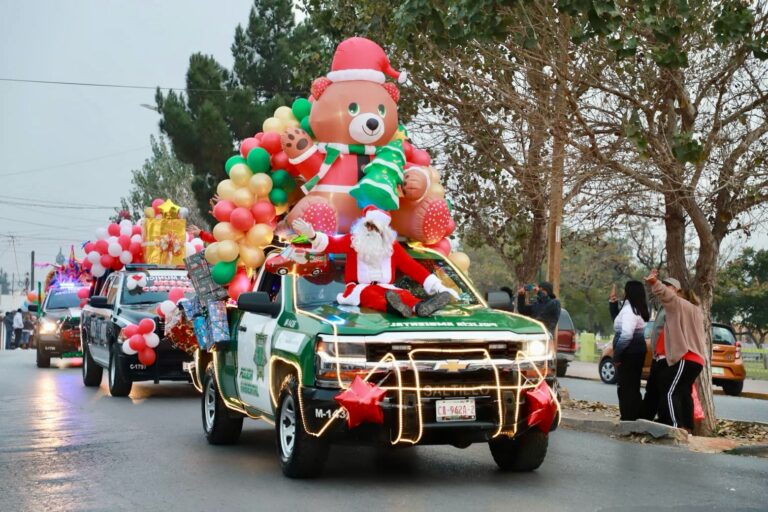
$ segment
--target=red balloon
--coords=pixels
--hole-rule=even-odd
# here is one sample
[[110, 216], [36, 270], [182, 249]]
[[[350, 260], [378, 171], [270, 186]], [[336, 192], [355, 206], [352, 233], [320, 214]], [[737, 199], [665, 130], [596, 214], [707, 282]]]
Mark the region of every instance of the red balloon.
[[259, 141], [255, 138], [250, 137], [241, 141], [240, 148], [240, 152], [242, 157], [247, 159], [248, 152], [252, 149], [259, 146]]
[[88, 303], [88, 300], [86, 299], [84, 299], [80, 301], [79, 306], [81, 309], [85, 307]]
[[90, 292], [89, 288], [80, 288], [77, 292], [77, 297], [81, 299], [86, 299], [90, 296]]
[[234, 203], [228, 200], [221, 200], [217, 202], [213, 209], [213, 214], [216, 219], [221, 222], [229, 222], [231, 214], [236, 207]]
[[132, 228], [132, 233], [130, 234], [134, 235], [136, 234], [141, 235], [142, 233], [142, 227], [139, 225], [133, 225]]
[[120, 234], [120, 229], [119, 225], [115, 223], [112, 223], [108, 225], [107, 231], [110, 236], [119, 236]]
[[164, 319], [165, 315], [162, 311], [159, 304], [156, 307], [155, 311], [158, 316]]
[[116, 258], [112, 259], [114, 260], [111, 266], [112, 270], [120, 270], [125, 265], [118, 259], [120, 258]]
[[86, 255], [94, 250], [94, 243], [90, 242], [87, 242], [84, 247], [84, 251]]
[[139, 255], [142, 253], [142, 244], [138, 242], [131, 242], [128, 249], [134, 256]]
[[90, 260], [86, 259], [85, 258], [82, 262], [82, 266], [87, 270], [89, 270], [92, 268], [92, 264]]
[[122, 248], [124, 250], [128, 250], [131, 244], [130, 237], [126, 235], [120, 235], [118, 238], [118, 242]]
[[115, 260], [116, 259], [107, 254], [102, 254], [100, 258], [100, 264], [106, 269], [111, 268]]
[[143, 335], [139, 334], [134, 334], [129, 338], [128, 342], [130, 347], [134, 350], [138, 352], [146, 348], [146, 343]]
[[430, 245], [426, 245], [426, 247], [430, 248], [437, 251], [447, 257], [451, 251], [451, 246], [450, 242], [447, 238], [443, 238], [443, 239], [434, 244]]
[[414, 148], [412, 152], [412, 163], [423, 166], [430, 165], [431, 159], [430, 155], [426, 150], [418, 149]]
[[174, 287], [169, 291], [169, 295], [168, 297], [172, 302], [176, 303], [183, 298], [184, 298], [185, 292], [183, 288], [178, 287]]
[[277, 213], [274, 206], [269, 200], [260, 200], [253, 205], [251, 209], [251, 213], [255, 223], [270, 223]]
[[412, 160], [414, 147], [411, 143], [407, 141], [403, 141], [402, 145], [406, 159], [406, 162], [411, 162]]
[[244, 232], [248, 231], [254, 224], [254, 218], [250, 210], [242, 207], [238, 207], [233, 210], [230, 217], [230, 222], [233, 227], [238, 230]]
[[272, 155], [273, 155], [281, 151], [281, 136], [277, 133], [272, 132], [264, 133], [261, 139], [260, 146], [266, 150]]
[[155, 363], [156, 358], [156, 354], [153, 348], [147, 347], [138, 353], [138, 358], [141, 364], [143, 364], [146, 366], [150, 366]]
[[279, 151], [272, 155], [271, 160], [271, 169], [286, 169], [290, 165], [288, 155], [283, 151]]
[[138, 328], [138, 332], [141, 334], [147, 334], [152, 333], [155, 329], [155, 322], [151, 319], [145, 318], [140, 321]]
[[239, 297], [239, 295], [250, 290], [251, 285], [250, 280], [247, 275], [244, 271], [238, 271], [230, 282], [228, 286], [228, 293], [231, 298], [235, 300]]
[[260, 143], [263, 137], [264, 133], [265, 132], [258, 132], [252, 137], [255, 138]]
[[157, 198], [152, 201], [151, 206], [154, 208], [152, 209], [156, 209], [165, 202], [165, 200], [161, 198]]
[[138, 334], [138, 326], [134, 324], [130, 324], [128, 325], [122, 329], [123, 334], [128, 338], [132, 337], [134, 335]]
[[108, 242], [105, 240], [98, 240], [94, 245], [94, 250], [101, 254], [107, 254], [108, 250]]

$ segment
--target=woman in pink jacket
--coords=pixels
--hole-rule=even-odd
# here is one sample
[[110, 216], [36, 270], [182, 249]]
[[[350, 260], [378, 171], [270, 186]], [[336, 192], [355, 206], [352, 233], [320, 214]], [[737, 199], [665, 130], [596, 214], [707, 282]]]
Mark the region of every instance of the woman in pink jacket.
[[692, 386], [706, 363], [706, 339], [703, 312], [699, 306], [685, 299], [677, 288], [670, 284], [665, 284], [658, 280], [658, 271], [654, 268], [645, 279], [651, 286], [653, 294], [659, 298], [665, 310], [663, 350], [667, 366], [662, 371], [660, 388], [659, 420], [663, 423], [692, 431], [694, 426], [693, 411]]

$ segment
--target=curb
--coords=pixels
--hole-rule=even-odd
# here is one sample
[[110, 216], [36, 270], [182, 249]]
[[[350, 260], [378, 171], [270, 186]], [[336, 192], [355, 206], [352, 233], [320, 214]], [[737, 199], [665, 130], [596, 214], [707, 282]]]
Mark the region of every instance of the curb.
[[621, 421], [606, 419], [600, 420], [563, 415], [559, 426], [570, 429], [608, 435], [618, 437], [628, 437], [634, 434], [649, 435], [656, 441], [663, 444], [688, 445], [688, 433], [684, 430], [646, 420], [628, 421]]
[[727, 450], [723, 453], [726, 453], [736, 455], [743, 455], [763, 457], [768, 457], [768, 444], [764, 444], [748, 445], [739, 446], [735, 448]]

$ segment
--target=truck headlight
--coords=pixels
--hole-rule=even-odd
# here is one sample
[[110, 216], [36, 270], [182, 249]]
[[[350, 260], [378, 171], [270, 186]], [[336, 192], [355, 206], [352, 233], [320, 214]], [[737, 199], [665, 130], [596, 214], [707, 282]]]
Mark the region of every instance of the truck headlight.
[[526, 348], [526, 355], [530, 360], [538, 362], [544, 362], [555, 358], [555, 352], [554, 343], [551, 337], [547, 340], [533, 340], [528, 342]]
[[345, 384], [351, 383], [357, 375], [364, 376], [366, 372], [366, 364], [365, 345], [360, 342], [345, 341], [341, 339], [337, 341], [320, 338], [315, 343], [316, 380], [319, 385], [338, 387], [340, 381]]
[[54, 321], [45, 318], [41, 320], [39, 331], [42, 334], [50, 334], [55, 332], [57, 328], [57, 323]]
[[542, 341], [536, 340], [528, 343], [528, 355], [532, 357], [539, 357], [545, 355], [547, 352], [547, 344]]

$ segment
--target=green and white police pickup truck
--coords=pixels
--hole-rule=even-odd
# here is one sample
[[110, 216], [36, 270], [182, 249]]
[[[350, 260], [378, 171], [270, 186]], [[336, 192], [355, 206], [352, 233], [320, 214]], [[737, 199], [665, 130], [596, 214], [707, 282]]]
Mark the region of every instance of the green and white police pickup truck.
[[[261, 270], [253, 290], [240, 296], [237, 309], [229, 311], [232, 340], [224, 346], [198, 352], [189, 368], [195, 385], [202, 391], [202, 421], [207, 440], [214, 445], [237, 442], [245, 416], [275, 424], [276, 443], [282, 470], [287, 477], [310, 477], [320, 474], [331, 443], [364, 443], [388, 445], [449, 444], [462, 448], [476, 442], [488, 442], [492, 456], [502, 470], [532, 471], [545, 459], [549, 431], [559, 423], [559, 406], [556, 396], [554, 343], [542, 323], [490, 308], [459, 270], [435, 251], [411, 247], [408, 253], [460, 294], [460, 299], [430, 318], [405, 318], [335, 303], [335, 298], [344, 288], [344, 255], [331, 255], [330, 270], [318, 276], [277, 275]], [[352, 426], [352, 412], [335, 400], [358, 377], [367, 383], [363, 388], [375, 390], [378, 398], [361, 407], [379, 420]], [[424, 297], [424, 292], [406, 276], [399, 276], [394, 283]]]

